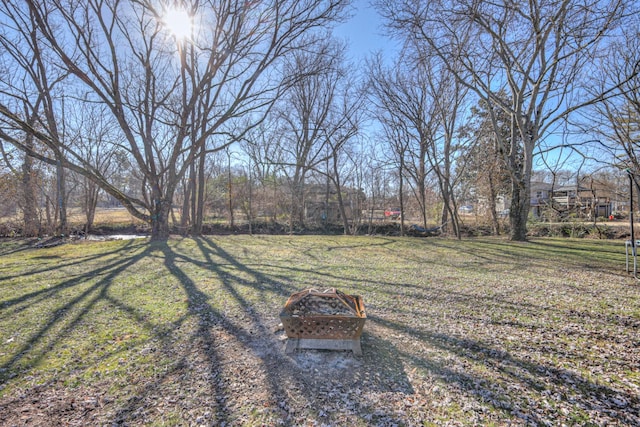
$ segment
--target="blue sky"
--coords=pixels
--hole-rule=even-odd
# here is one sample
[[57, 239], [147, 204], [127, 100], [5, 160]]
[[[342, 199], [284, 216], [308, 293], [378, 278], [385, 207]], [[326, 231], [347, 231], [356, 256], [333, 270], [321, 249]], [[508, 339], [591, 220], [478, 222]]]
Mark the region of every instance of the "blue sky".
[[393, 55], [394, 47], [394, 43], [383, 36], [382, 22], [380, 18], [373, 7], [369, 5], [369, 0], [355, 0], [353, 3], [355, 9], [353, 17], [347, 22], [336, 27], [334, 33], [338, 38], [345, 39], [349, 45], [348, 57], [357, 63], [361, 61], [370, 54], [381, 50], [385, 51], [388, 59]]

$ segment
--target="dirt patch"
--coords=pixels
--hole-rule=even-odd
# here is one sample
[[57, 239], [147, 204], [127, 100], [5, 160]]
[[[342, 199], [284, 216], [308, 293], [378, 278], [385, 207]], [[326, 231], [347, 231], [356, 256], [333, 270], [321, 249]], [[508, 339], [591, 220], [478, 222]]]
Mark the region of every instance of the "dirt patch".
[[415, 393], [401, 363], [392, 359], [388, 344], [370, 332], [364, 335], [363, 342], [366, 352], [362, 358], [345, 351], [300, 350], [291, 355], [284, 355], [285, 338], [281, 330], [264, 339], [256, 338], [246, 342], [237, 342], [221, 329], [216, 329], [197, 347], [206, 348], [206, 340], [217, 341], [217, 348], [185, 352], [179, 365], [155, 381], [140, 382], [134, 378], [136, 397], [123, 401], [103, 390], [81, 387], [69, 388], [58, 382], [36, 386], [0, 403], [0, 424], [10, 426], [146, 425], [163, 419], [164, 415], [179, 414], [179, 419], [165, 418], [167, 424], [184, 425], [305, 425], [351, 425], [359, 419], [370, 425], [417, 425], [423, 417], [419, 400], [428, 398]]
[[25, 390], [19, 395], [10, 399], [0, 402], [0, 424], [4, 426], [84, 426], [96, 423], [105, 407], [110, 403], [104, 392], [82, 388], [70, 389], [60, 384], [44, 384]]
[[[384, 335], [389, 333], [377, 325], [369, 325], [363, 339], [364, 357], [355, 357], [351, 352], [337, 351], [303, 350], [288, 356], [284, 354], [285, 339], [281, 330], [265, 338], [256, 337], [244, 342], [232, 338], [224, 329], [215, 328], [208, 336], [180, 354], [181, 362], [175, 368], [154, 380], [132, 378], [135, 395], [119, 402], [117, 395], [85, 387], [67, 388], [61, 382], [37, 386], [0, 403], [0, 424], [10, 426], [147, 425], [160, 422], [171, 425], [251, 426], [256, 425], [314, 425], [337, 426], [358, 424], [377, 426], [421, 425], [429, 420], [459, 418], [461, 426], [503, 419], [508, 414], [519, 414], [517, 405], [502, 400], [500, 393], [489, 384], [467, 378], [469, 374], [457, 360], [442, 361], [436, 353], [432, 362], [439, 374], [435, 376], [405, 369], [406, 353]], [[559, 370], [543, 374], [550, 383], [566, 384], [567, 390], [586, 387], [585, 394], [593, 397], [581, 404], [593, 425], [632, 425], [640, 421], [633, 409], [640, 403], [629, 395], [611, 394], [608, 388], [581, 383], [573, 373]], [[555, 417], [568, 417], [575, 402], [564, 398], [555, 400], [557, 407], [544, 409], [545, 401], [536, 403], [514, 420], [515, 425], [552, 425]], [[470, 343], [460, 345], [460, 350], [476, 357], [484, 354], [490, 366], [498, 366], [510, 371], [527, 373], [527, 365], [512, 361], [507, 353], [486, 351]], [[404, 345], [430, 352], [434, 342], [416, 342]], [[442, 387], [442, 381], [460, 385], [456, 387]], [[479, 394], [470, 400], [469, 392]], [[442, 342], [443, 346], [460, 344]], [[215, 341], [216, 347], [207, 346]]]

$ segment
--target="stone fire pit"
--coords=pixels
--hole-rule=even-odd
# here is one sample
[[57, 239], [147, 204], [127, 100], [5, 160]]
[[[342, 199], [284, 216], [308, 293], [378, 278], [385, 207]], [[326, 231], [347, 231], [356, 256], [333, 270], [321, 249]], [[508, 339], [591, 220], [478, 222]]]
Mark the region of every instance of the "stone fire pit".
[[308, 289], [291, 295], [285, 305], [280, 317], [288, 339], [285, 353], [291, 353], [298, 349], [352, 350], [355, 355], [362, 355], [360, 339], [366, 318], [362, 297], [358, 295], [348, 295], [333, 288], [322, 292], [314, 289]]

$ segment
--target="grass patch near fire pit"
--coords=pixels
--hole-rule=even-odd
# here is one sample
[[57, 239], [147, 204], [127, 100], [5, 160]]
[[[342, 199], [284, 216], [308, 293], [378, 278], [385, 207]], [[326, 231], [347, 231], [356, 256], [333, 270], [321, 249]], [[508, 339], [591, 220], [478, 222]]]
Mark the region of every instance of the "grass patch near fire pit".
[[[624, 242], [539, 238], [523, 244], [492, 238], [462, 240], [369, 237], [243, 236], [174, 239], [164, 244], [144, 241], [79, 242], [39, 249], [20, 241], [0, 241], [0, 425], [306, 425], [353, 426], [424, 425], [640, 425], [640, 285], [624, 271]], [[304, 350], [288, 356], [278, 316], [289, 295], [306, 288], [333, 288], [363, 296], [367, 317], [362, 338], [362, 358], [347, 352]]]

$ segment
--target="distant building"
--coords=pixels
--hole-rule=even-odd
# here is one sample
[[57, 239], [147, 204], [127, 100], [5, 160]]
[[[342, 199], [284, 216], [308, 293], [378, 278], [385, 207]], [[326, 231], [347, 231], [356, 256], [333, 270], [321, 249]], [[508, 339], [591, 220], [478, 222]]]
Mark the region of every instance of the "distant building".
[[[304, 210], [306, 219], [317, 222], [336, 223], [341, 222], [339, 204], [335, 187], [317, 184], [306, 185], [305, 191]], [[354, 212], [359, 212], [362, 204], [366, 198], [363, 191], [347, 187], [342, 188], [342, 198], [347, 219], [352, 220], [354, 217]]]
[[574, 214], [581, 218], [608, 217], [613, 211], [612, 198], [610, 192], [604, 189], [590, 188], [578, 185], [566, 185], [554, 187], [552, 184], [541, 182], [532, 182], [531, 187], [531, 211], [535, 218], [544, 218], [548, 213], [550, 208], [556, 214], [561, 217], [571, 214]]
[[[530, 213], [537, 219], [550, 219], [548, 215], [563, 217], [573, 214], [581, 218], [607, 217], [617, 210], [624, 210], [625, 202], [615, 195], [613, 191], [603, 186], [594, 186], [590, 188], [578, 185], [568, 185], [556, 186], [545, 182], [535, 181], [531, 183], [530, 200]], [[499, 195], [496, 200], [496, 211], [501, 216], [508, 216], [511, 199], [505, 195]], [[485, 199], [479, 199], [477, 213], [486, 214], [489, 202]]]

